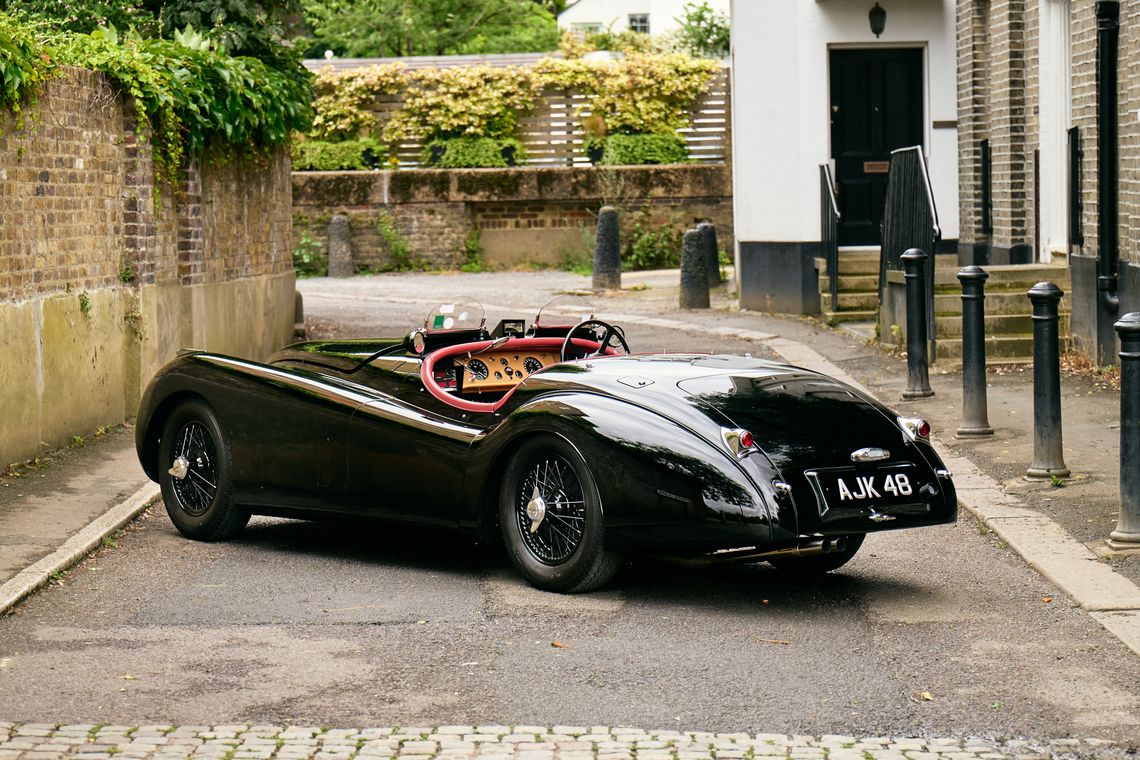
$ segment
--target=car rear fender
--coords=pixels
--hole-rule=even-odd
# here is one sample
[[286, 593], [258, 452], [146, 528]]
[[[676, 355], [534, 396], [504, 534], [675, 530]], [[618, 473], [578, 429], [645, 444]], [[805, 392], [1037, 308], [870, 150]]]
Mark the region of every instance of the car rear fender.
[[573, 445], [590, 467], [601, 497], [608, 534], [616, 540], [652, 545], [691, 536], [693, 527], [698, 525], [714, 544], [724, 543], [724, 534], [748, 534], [753, 540], [768, 541], [773, 513], [766, 499], [739, 464], [696, 432], [649, 409], [605, 395], [577, 392], [539, 398], [515, 410], [510, 417], [473, 442], [464, 488], [463, 524], [479, 528], [484, 538], [494, 537], [501, 476], [511, 455], [526, 439], [539, 435], [559, 435]]

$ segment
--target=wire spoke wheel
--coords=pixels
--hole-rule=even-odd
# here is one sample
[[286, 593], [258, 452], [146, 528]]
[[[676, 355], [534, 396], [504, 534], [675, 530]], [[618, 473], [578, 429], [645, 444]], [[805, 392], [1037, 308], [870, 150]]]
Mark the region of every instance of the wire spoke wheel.
[[210, 433], [201, 422], [194, 420], [184, 425], [177, 433], [173, 448], [177, 455], [175, 466], [181, 463], [185, 468], [185, 476], [171, 480], [179, 508], [191, 515], [197, 516], [206, 512], [213, 503], [218, 491], [218, 478], [217, 447]]
[[582, 543], [586, 522], [586, 511], [582, 485], [571, 464], [556, 454], [550, 453], [535, 461], [527, 470], [521, 482], [516, 496], [515, 515], [524, 544], [530, 553], [541, 562], [548, 565], [557, 565], [569, 559]]

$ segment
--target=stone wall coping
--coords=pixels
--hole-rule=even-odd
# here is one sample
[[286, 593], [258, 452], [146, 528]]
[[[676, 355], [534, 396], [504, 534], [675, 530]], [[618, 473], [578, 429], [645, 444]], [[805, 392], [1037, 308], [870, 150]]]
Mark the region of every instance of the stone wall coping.
[[726, 164], [693, 164], [599, 167], [526, 167], [470, 169], [437, 169], [313, 172], [292, 172], [294, 205], [323, 207], [381, 205], [408, 203], [481, 203], [543, 201], [564, 201], [577, 202], [626, 198], [639, 199], [721, 198], [732, 195], [731, 172]]

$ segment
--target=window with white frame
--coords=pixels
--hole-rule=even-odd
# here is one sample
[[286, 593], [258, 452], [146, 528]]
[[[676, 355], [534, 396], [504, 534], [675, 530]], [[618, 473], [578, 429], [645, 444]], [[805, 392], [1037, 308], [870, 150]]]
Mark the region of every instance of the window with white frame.
[[645, 13], [629, 14], [628, 19], [628, 27], [630, 31], [648, 34], [650, 31], [649, 14]]
[[594, 34], [600, 34], [603, 30], [603, 25], [599, 22], [576, 22], [571, 25], [571, 32], [579, 39], [583, 40], [588, 36]]

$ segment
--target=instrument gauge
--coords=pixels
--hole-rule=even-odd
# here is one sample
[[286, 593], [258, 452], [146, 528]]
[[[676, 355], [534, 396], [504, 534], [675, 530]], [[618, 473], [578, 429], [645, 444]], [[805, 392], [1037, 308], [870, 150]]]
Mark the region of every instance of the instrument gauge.
[[528, 375], [540, 370], [543, 366], [540, 360], [534, 357], [527, 357], [524, 362], [524, 368]]
[[479, 381], [486, 380], [489, 376], [489, 370], [486, 364], [482, 361], [478, 359], [471, 359], [466, 364], [466, 368], [474, 380]]

